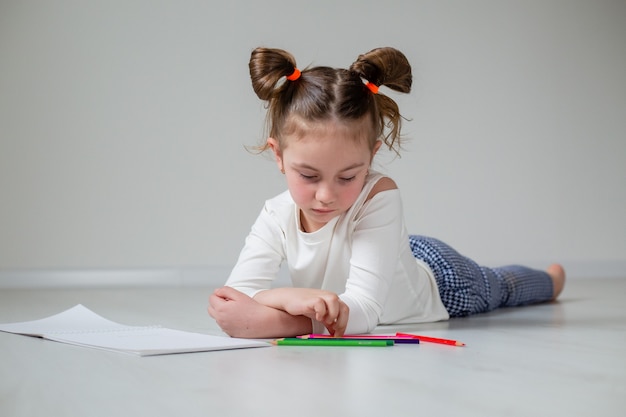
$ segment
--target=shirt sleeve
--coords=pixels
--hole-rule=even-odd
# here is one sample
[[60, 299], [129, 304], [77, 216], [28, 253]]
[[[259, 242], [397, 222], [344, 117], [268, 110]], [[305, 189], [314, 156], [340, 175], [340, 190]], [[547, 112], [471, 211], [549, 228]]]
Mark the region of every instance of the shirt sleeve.
[[405, 229], [403, 221], [402, 203], [399, 190], [395, 189], [380, 192], [365, 203], [357, 216], [352, 238], [352, 253], [348, 278], [345, 292], [339, 296], [350, 308], [349, 324], [346, 333], [351, 334], [366, 333], [370, 332], [379, 324], [385, 302], [397, 267], [403, 233]]
[[225, 285], [232, 287], [253, 298], [260, 291], [271, 288], [273, 281], [277, 278], [281, 264], [285, 258], [282, 239], [285, 237], [277, 223], [265, 206], [257, 218], [245, 240], [244, 246], [234, 267]]

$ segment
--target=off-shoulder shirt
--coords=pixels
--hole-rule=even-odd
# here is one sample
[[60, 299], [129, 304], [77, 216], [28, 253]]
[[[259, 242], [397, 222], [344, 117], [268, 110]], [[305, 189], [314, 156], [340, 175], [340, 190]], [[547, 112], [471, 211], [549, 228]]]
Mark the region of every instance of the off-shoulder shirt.
[[[433, 273], [427, 265], [413, 256], [409, 246], [400, 191], [396, 189], [381, 191], [368, 199], [371, 190], [384, 175], [371, 171], [359, 196], [350, 209], [330, 221], [320, 229], [312, 233], [303, 232], [300, 223], [300, 211], [287, 190], [266, 202], [247, 237], [243, 248], [226, 284], [252, 297], [260, 291], [270, 289], [277, 278], [282, 264], [286, 264], [293, 287], [322, 289], [334, 292], [349, 306], [349, 319], [346, 334], [369, 333], [378, 325], [428, 322], [446, 320], [449, 316], [441, 300]], [[313, 332], [324, 332], [324, 325], [313, 320]]]

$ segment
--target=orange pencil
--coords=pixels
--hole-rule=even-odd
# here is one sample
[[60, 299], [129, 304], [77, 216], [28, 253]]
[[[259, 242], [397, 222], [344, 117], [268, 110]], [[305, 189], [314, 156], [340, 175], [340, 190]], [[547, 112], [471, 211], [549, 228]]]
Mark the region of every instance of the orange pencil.
[[425, 336], [416, 335], [412, 334], [397, 332], [395, 336], [404, 337], [408, 337], [417, 339], [421, 341], [426, 342], [442, 344], [456, 346], [465, 346], [465, 343], [453, 340], [444, 339]]

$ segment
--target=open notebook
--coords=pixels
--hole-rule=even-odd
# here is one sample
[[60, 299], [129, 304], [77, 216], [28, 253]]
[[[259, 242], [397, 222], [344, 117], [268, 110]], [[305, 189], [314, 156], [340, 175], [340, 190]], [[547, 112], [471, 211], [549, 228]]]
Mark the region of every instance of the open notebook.
[[242, 339], [188, 332], [170, 329], [159, 326], [129, 326], [116, 323], [102, 317], [80, 304], [63, 312], [43, 319], [18, 323], [0, 324], [0, 331], [30, 336], [34, 336], [59, 342], [82, 346], [145, 356], [233, 349], [272, 346], [268, 343], [256, 340]]

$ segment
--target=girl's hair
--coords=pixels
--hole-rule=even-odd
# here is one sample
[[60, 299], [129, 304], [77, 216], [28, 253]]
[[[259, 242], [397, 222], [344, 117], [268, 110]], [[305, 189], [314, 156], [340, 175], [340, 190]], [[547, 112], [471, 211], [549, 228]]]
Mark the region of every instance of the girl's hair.
[[[283, 136], [293, 133], [306, 122], [317, 122], [330, 120], [343, 121], [355, 121], [367, 116], [371, 119], [374, 134], [369, 138], [371, 148], [379, 138], [392, 150], [399, 154], [400, 144], [401, 117], [397, 104], [391, 98], [375, 92], [379, 86], [385, 86], [393, 90], [404, 93], [410, 93], [412, 81], [411, 66], [403, 53], [391, 47], [377, 48], [359, 56], [349, 69], [332, 68], [321, 66], [303, 69], [300, 76], [293, 81], [285, 79], [297, 70], [296, 62], [293, 56], [285, 50], [259, 47], [253, 50], [249, 64], [253, 89], [259, 98], [267, 102], [267, 134], [280, 142], [283, 147]], [[258, 148], [261, 152], [267, 149], [266, 144]]]

